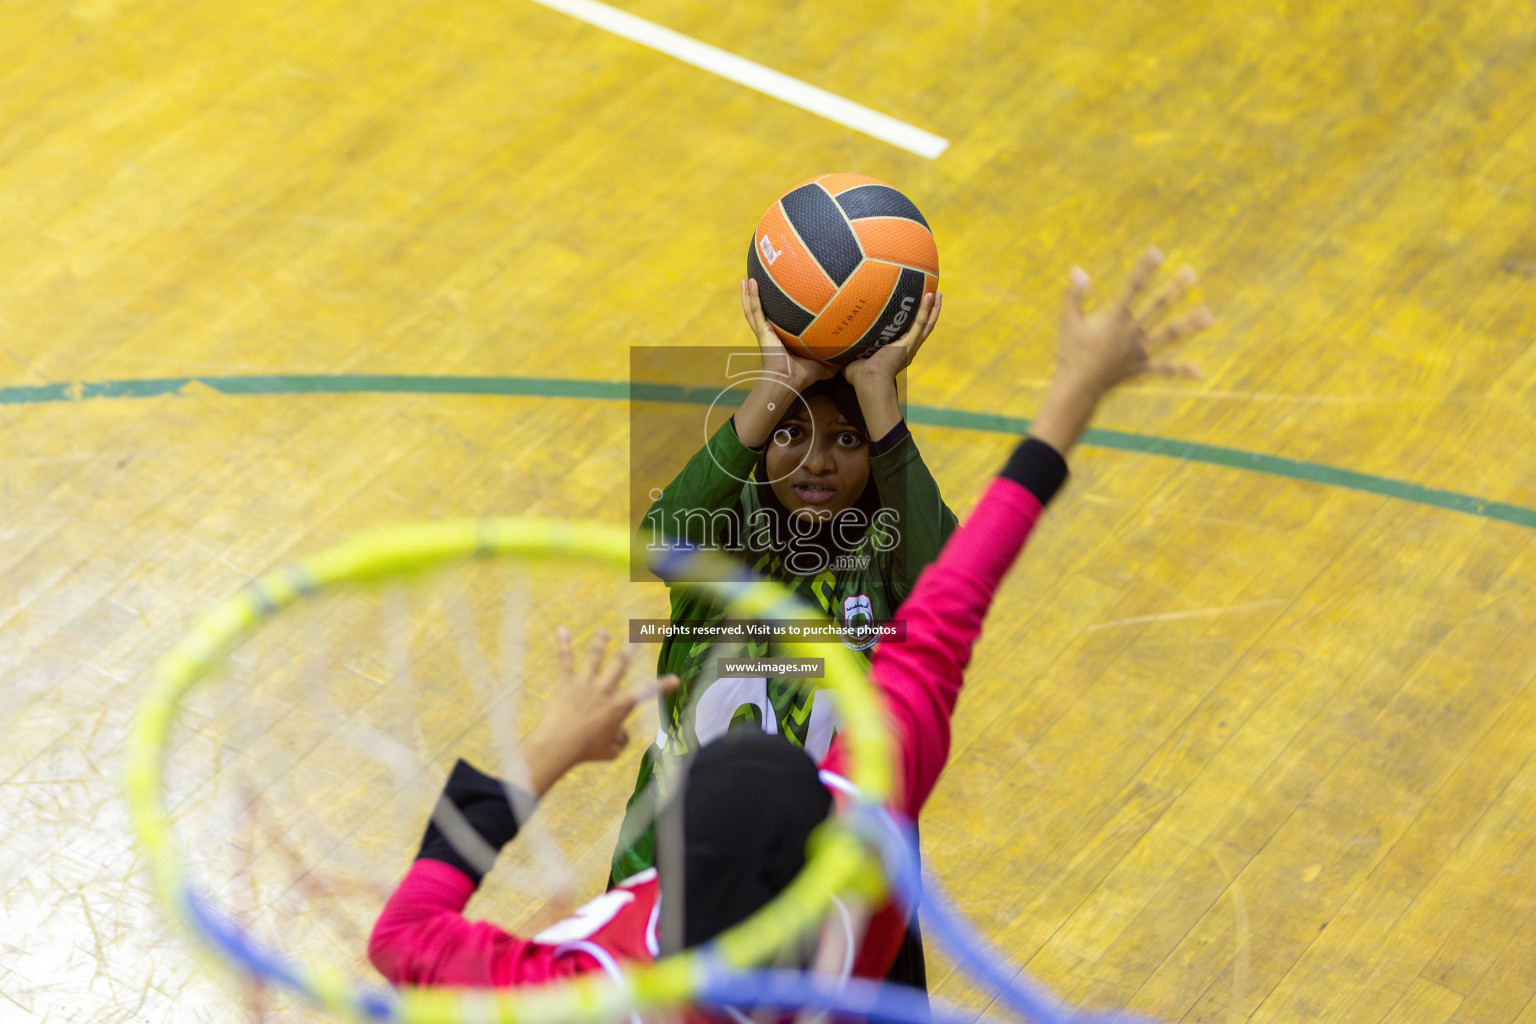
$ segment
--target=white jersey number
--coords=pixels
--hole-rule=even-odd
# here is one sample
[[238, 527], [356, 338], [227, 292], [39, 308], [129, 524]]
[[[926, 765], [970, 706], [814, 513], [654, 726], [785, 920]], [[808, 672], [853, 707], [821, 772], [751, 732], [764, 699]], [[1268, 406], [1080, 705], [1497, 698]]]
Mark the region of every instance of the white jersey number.
[[[722, 677], [710, 684], [699, 697], [695, 710], [695, 732], [701, 746], [714, 740], [726, 732], [732, 719], [740, 708], [753, 705], [758, 709], [764, 731], [777, 734], [778, 726], [768, 694], [766, 677]], [[804, 750], [817, 764], [825, 757], [840, 720], [833, 691], [823, 689], [814, 692]]]

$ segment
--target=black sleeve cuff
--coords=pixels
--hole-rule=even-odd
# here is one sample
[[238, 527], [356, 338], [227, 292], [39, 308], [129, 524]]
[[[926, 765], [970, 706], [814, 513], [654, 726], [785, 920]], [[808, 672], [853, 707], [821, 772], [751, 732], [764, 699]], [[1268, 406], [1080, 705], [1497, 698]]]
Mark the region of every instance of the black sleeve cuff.
[[1032, 437], [1026, 437], [1017, 447], [999, 475], [1014, 481], [1027, 489], [1044, 505], [1048, 504], [1066, 480], [1069, 471], [1064, 459], [1051, 445]]
[[884, 436], [871, 444], [870, 457], [877, 457], [896, 448], [900, 443], [912, 435], [906, 421], [902, 420]]
[[[767, 442], [765, 441], [762, 445], [756, 446], [747, 446], [742, 441], [743, 447], [755, 452], [761, 452], [766, 448]], [[735, 424], [733, 414], [730, 418], [729, 422], [731, 426], [732, 431], [736, 436], [739, 443], [740, 437]]]
[[[499, 780], [487, 775], [460, 758], [456, 763], [445, 785], [425, 834], [416, 859], [430, 859], [449, 864], [470, 877], [478, 885], [500, 849], [516, 836], [519, 825], [516, 812], [508, 798], [508, 788]], [[531, 808], [534, 802], [532, 796], [514, 790], [520, 802]]]

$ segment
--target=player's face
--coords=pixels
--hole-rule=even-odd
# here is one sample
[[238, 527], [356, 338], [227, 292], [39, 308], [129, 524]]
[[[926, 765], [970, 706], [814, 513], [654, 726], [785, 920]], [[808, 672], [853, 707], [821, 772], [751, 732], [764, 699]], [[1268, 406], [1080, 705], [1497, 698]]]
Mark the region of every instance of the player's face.
[[804, 404], [797, 403], [795, 411], [779, 425], [769, 443], [765, 458], [774, 494], [793, 515], [810, 520], [826, 519], [856, 504], [869, 479], [868, 443], [862, 432], [839, 412], [831, 398], [819, 394]]

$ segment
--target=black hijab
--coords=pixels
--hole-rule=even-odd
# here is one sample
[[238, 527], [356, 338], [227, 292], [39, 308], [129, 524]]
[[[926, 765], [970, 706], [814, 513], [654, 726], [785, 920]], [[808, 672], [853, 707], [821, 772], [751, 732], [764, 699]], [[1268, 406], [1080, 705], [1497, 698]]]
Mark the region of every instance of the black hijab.
[[[736, 728], [703, 747], [693, 758], [682, 798], [669, 801], [663, 813], [676, 829], [675, 814], [682, 813], [683, 857], [676, 859], [658, 856], [663, 898], [683, 900], [683, 947], [691, 947], [707, 941], [749, 916], [779, 893], [803, 869], [810, 834], [832, 811], [832, 797], [820, 780], [817, 767], [803, 749], [756, 728]], [[676, 937], [664, 936], [662, 945], [667, 952], [677, 951]], [[680, 865], [681, 879], [669, 873]]]

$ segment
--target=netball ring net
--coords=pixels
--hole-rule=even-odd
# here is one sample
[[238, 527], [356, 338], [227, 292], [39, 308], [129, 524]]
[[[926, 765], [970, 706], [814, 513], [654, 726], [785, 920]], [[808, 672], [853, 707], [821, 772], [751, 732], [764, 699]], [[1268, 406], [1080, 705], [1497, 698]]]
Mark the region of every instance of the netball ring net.
[[[921, 897], [925, 929], [1014, 1010], [1032, 1021], [1061, 1022], [1075, 1014], [1029, 984], [961, 920], [930, 880], [923, 888], [904, 829], [884, 808], [892, 786], [892, 740], [860, 662], [842, 645], [782, 644], [791, 657], [823, 657], [860, 801], [822, 827], [799, 876], [771, 903], [706, 946], [625, 968], [622, 982], [600, 973], [525, 989], [392, 988], [359, 980], [369, 925], [389, 894], [380, 864], [401, 867], [402, 850], [414, 850], [444, 773], [426, 768], [466, 749], [489, 749], [504, 778], [519, 778], [516, 739], [530, 669], [527, 637], [554, 626], [541, 616], [569, 613], [573, 593], [583, 600], [593, 626], [622, 617], [632, 538], [620, 528], [557, 521], [484, 519], [404, 525], [368, 533], [259, 578], [208, 614], [156, 664], [130, 739], [127, 791], [137, 837], [163, 907], [217, 960], [250, 986], [254, 1015], [263, 1019], [272, 988], [346, 1018], [414, 1024], [503, 1021], [525, 1024], [601, 1024], [697, 1004], [820, 1010], [902, 1022], [975, 1020], [976, 1012], [933, 1006], [907, 988], [855, 981], [838, 984], [797, 971], [755, 971], [816, 927], [839, 895], [878, 899], [889, 877], [904, 904]], [[503, 855], [513, 889], [542, 891], [545, 915], [569, 909], [576, 882], [553, 837], [561, 833], [559, 813], [610, 814], [567, 789], [556, 792]], [[735, 582], [689, 583], [725, 603], [729, 618], [823, 619], [778, 584], [737, 578]], [[670, 557], [666, 578], [732, 578], [710, 555], [697, 553]], [[499, 634], [499, 667], [477, 637]], [[589, 881], [601, 876], [590, 855], [580, 870]], [[307, 615], [279, 615], [303, 603]]]

